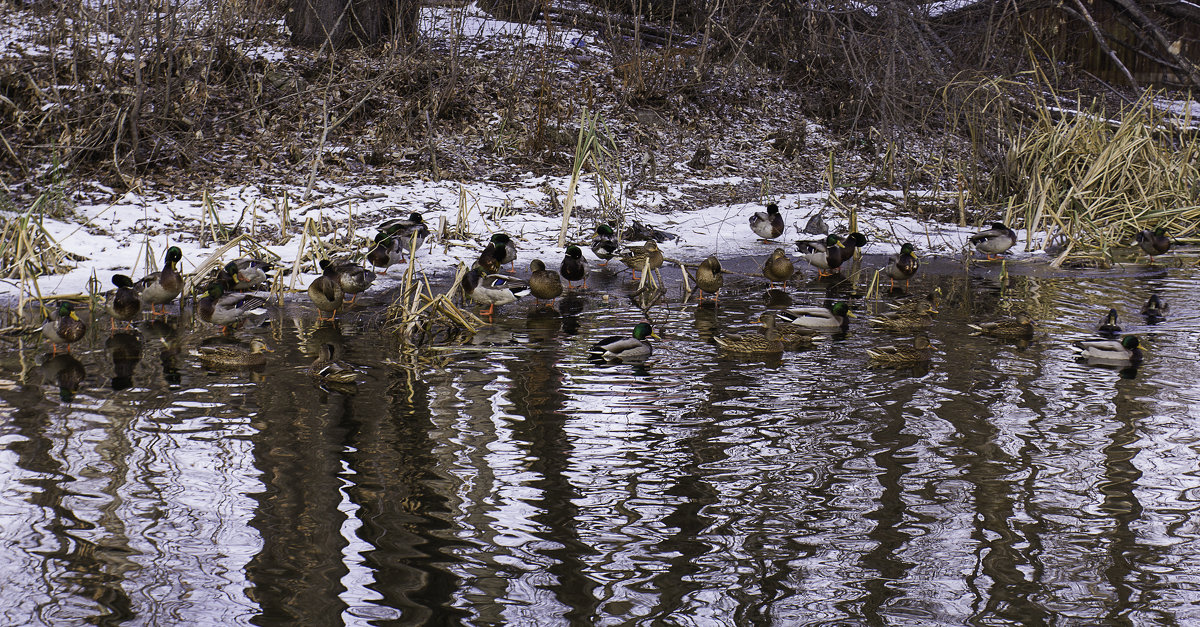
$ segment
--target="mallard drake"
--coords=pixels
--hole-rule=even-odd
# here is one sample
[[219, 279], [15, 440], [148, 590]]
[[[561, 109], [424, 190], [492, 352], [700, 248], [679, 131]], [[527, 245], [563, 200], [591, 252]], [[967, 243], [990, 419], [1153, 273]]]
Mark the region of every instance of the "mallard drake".
[[1169, 311], [1169, 305], [1163, 301], [1156, 294], [1150, 296], [1147, 302], [1142, 308], [1141, 313], [1149, 323], [1156, 323], [1161, 321], [1165, 318]]
[[379, 233], [384, 233], [387, 237], [395, 242], [396, 250], [400, 256], [400, 262], [405, 261], [409, 250], [420, 248], [429, 236], [430, 231], [422, 216], [419, 212], [413, 212], [406, 218], [397, 218], [384, 221], [378, 227]]
[[780, 316], [775, 312], [769, 311], [759, 316], [759, 322], [766, 328], [774, 327], [780, 340], [788, 350], [814, 344], [817, 340], [824, 339], [824, 336], [818, 335], [815, 329], [799, 327], [791, 324], [779, 325], [778, 320]]
[[152, 315], [160, 315], [155, 306], [163, 306], [162, 316], [166, 314], [166, 305], [170, 304], [182, 292], [183, 282], [182, 276], [177, 270], [176, 265], [182, 258], [182, 250], [175, 246], [170, 246], [165, 254], [163, 269], [145, 276], [135, 284], [143, 304], [150, 306]]
[[366, 256], [367, 261], [380, 270], [380, 274], [386, 274], [391, 265], [402, 263], [406, 260], [405, 249], [399, 239], [390, 236], [385, 232], [380, 231], [376, 234], [374, 241]]
[[587, 267], [586, 262], [583, 257], [581, 249], [577, 246], [570, 246], [566, 248], [564, 257], [559, 270], [560, 275], [569, 282], [567, 286], [572, 288], [575, 281], [583, 281], [583, 288], [587, 289]]
[[260, 295], [239, 293], [224, 293], [224, 289], [218, 282], [210, 286], [206, 296], [200, 299], [197, 305], [197, 311], [200, 318], [205, 322], [222, 326], [223, 329], [243, 321], [250, 315], [253, 310], [265, 305], [266, 299]]
[[830, 234], [822, 241], [797, 241], [796, 246], [806, 260], [819, 270], [818, 276], [828, 276], [838, 269], [846, 257], [843, 241], [834, 234]]
[[1114, 308], [1110, 308], [1103, 318], [1100, 321], [1097, 326], [1097, 331], [1101, 336], [1108, 337], [1116, 337], [1123, 331], [1119, 325], [1118, 320], [1118, 313]]
[[785, 346], [776, 324], [775, 313], [767, 312], [760, 316], [759, 321], [766, 327], [763, 334], [729, 334], [721, 336], [714, 336], [713, 340], [721, 349], [731, 353], [748, 354], [779, 354], [784, 352]]
[[503, 253], [502, 249], [496, 245], [495, 241], [490, 241], [480, 253], [471, 269], [477, 269], [485, 273], [495, 273], [499, 271], [501, 266], [501, 257]]
[[888, 263], [884, 269], [884, 274], [890, 278], [890, 287], [894, 288], [894, 281], [903, 280], [907, 289], [909, 279], [919, 270], [919, 260], [916, 255], [914, 246], [907, 242], [902, 245], [898, 255], [889, 258]]
[[1017, 241], [1017, 234], [1003, 222], [993, 222], [989, 229], [976, 233], [969, 238], [969, 242], [974, 245], [977, 250], [986, 254], [988, 259], [992, 259], [1010, 249]]
[[1169, 250], [1171, 243], [1170, 239], [1166, 234], [1165, 227], [1159, 226], [1152, 230], [1146, 229], [1139, 232], [1135, 237], [1135, 241], [1139, 246], [1150, 258], [1150, 263], [1153, 263], [1155, 256], [1165, 254]]
[[69, 301], [59, 301], [56, 307], [47, 311], [45, 319], [41, 328], [42, 334], [52, 345], [52, 354], [57, 354], [57, 345], [62, 344], [67, 353], [70, 349], [70, 344], [79, 340], [86, 334], [87, 324], [75, 313], [75, 305]]
[[376, 278], [376, 274], [357, 263], [350, 261], [344, 261], [333, 264], [344, 295], [352, 296], [345, 304], [349, 305], [356, 301], [357, 295], [370, 287]]
[[603, 339], [592, 346], [588, 352], [589, 358], [611, 361], [635, 360], [646, 358], [652, 354], [652, 345], [645, 340], [650, 337], [658, 338], [649, 323], [641, 322], [634, 327], [631, 336], [614, 336]]
[[772, 202], [766, 204], [766, 210], [753, 213], [749, 219], [750, 229], [761, 238], [763, 243], [772, 243], [768, 241], [777, 238], [783, 233], [785, 227], [784, 220], [776, 203]]
[[110, 323], [112, 329], [115, 329], [115, 321], [120, 320], [128, 323], [138, 317], [142, 311], [142, 303], [132, 280], [129, 276], [121, 274], [115, 274], [111, 280], [116, 289], [107, 294], [105, 303], [107, 311], [111, 317]]
[[1018, 312], [1013, 318], [998, 321], [994, 321], [967, 325], [976, 331], [973, 335], [985, 335], [998, 338], [1017, 339], [1030, 339], [1034, 336], [1035, 325], [1031, 317], [1026, 312]]
[[265, 352], [271, 351], [264, 341], [258, 338], [253, 338], [250, 342], [248, 347], [238, 344], [221, 344], [202, 346], [192, 352], [204, 366], [213, 369], [233, 369], [256, 368], [264, 366], [266, 362]]
[[334, 320], [337, 312], [344, 304], [344, 290], [341, 283], [341, 279], [335, 265], [329, 259], [323, 259], [319, 263], [323, 273], [309, 284], [307, 291], [310, 299], [320, 312], [318, 319], [324, 320], [324, 313], [329, 313], [329, 320]]
[[664, 258], [656, 242], [652, 240], [646, 242], [643, 246], [629, 247], [619, 259], [633, 271], [633, 279], [636, 280], [640, 271], [656, 272], [662, 265]]
[[838, 331], [844, 330], [848, 327], [849, 319], [856, 316], [845, 301], [837, 301], [830, 308], [820, 307], [808, 307], [792, 308], [779, 313], [779, 318], [787, 323], [801, 328], [817, 330]]
[[535, 301], [546, 300], [552, 304], [563, 292], [563, 287], [558, 273], [546, 269], [545, 264], [539, 259], [534, 259], [530, 264], [530, 278], [528, 282], [529, 290], [534, 297]]
[[793, 262], [787, 255], [782, 248], [776, 248], [764, 263], [762, 271], [764, 277], [768, 279], [772, 288], [778, 283], [785, 284], [793, 276], [795, 271]]
[[309, 374], [314, 378], [324, 382], [339, 384], [355, 384], [359, 375], [357, 371], [347, 365], [335, 360], [336, 348], [333, 343], [322, 343], [319, 348], [317, 357], [309, 368]]
[[841, 239], [843, 250], [841, 254], [843, 261], [853, 258], [855, 249], [864, 247], [867, 243], [867, 238], [862, 234], [858, 232], [853, 232]]
[[615, 256], [619, 247], [617, 235], [614, 226], [610, 223], [601, 223], [596, 226], [594, 239], [591, 244], [591, 248], [593, 252], [599, 259], [603, 260], [602, 266], [605, 266], [609, 260]]
[[895, 331], [910, 331], [929, 327], [934, 323], [931, 314], [938, 313], [931, 302], [925, 300], [916, 302], [913, 309], [901, 311], [891, 311], [883, 313], [869, 320], [871, 324], [883, 329]]
[[274, 264], [267, 261], [251, 258], [239, 258], [226, 264], [223, 269], [230, 282], [224, 286], [226, 291], [245, 291], [257, 289], [265, 284], [269, 280], [268, 272], [272, 269]]
[[1087, 359], [1091, 363], [1115, 365], [1127, 365], [1140, 363], [1143, 359], [1139, 338], [1134, 335], [1127, 335], [1118, 340], [1110, 339], [1087, 340], [1076, 343], [1082, 350], [1081, 356]]
[[489, 305], [487, 310], [480, 315], [493, 315], [495, 306], [508, 304], [514, 302], [531, 292], [528, 283], [515, 277], [497, 274], [481, 274], [476, 268], [464, 274], [462, 282], [463, 289], [467, 296], [480, 305]]
[[911, 346], [898, 346], [894, 345], [873, 347], [867, 348], [868, 357], [873, 363], [881, 365], [906, 365], [929, 361], [932, 357], [932, 347], [928, 339], [923, 336], [915, 336]]
[[494, 246], [494, 254], [499, 265], [510, 264], [510, 270], [515, 269], [515, 260], [517, 256], [517, 248], [508, 235], [503, 233], [496, 233], [491, 237], [490, 244]]
[[723, 284], [723, 270], [719, 261], [714, 255], [710, 255], [697, 267], [696, 276], [696, 283], [697, 287], [701, 292], [701, 300], [703, 300], [706, 294], [712, 294], [715, 301], [719, 298], [719, 291]]

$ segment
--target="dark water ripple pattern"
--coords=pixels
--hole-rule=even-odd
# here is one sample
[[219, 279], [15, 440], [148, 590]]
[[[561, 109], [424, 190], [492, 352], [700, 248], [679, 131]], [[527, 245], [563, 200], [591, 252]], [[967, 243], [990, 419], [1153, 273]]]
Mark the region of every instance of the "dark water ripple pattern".
[[[970, 273], [923, 274], [911, 290], [942, 289], [946, 298], [930, 337], [938, 351], [926, 367], [867, 368], [864, 348], [911, 337], [872, 329], [862, 321], [811, 349], [772, 357], [735, 357], [717, 352], [711, 334], [750, 329], [763, 306], [760, 285], [734, 280], [717, 311], [682, 304], [676, 291], [649, 313], [663, 338], [646, 364], [594, 365], [584, 353], [595, 338], [627, 333], [643, 314], [619, 299], [584, 295], [579, 316], [539, 315], [523, 304], [510, 306], [495, 330], [500, 343], [450, 352], [414, 367], [404, 366], [370, 315], [349, 316], [336, 329], [293, 316], [241, 335], [262, 334], [276, 349], [265, 373], [213, 373], [147, 339], [128, 389], [112, 390], [113, 367], [99, 329], [75, 351], [87, 375], [72, 396], [36, 347], [6, 353], [0, 361], [0, 620], [13, 625], [306, 625], [499, 624], [526, 625], [1200, 625], [1200, 387], [1197, 274], [1182, 267], [1045, 274], [984, 266]], [[1136, 371], [1079, 363], [1072, 342], [1088, 337], [1108, 306], [1117, 307], [1128, 331], [1140, 334], [1149, 357]], [[303, 368], [325, 341], [334, 341], [367, 376], [355, 393], [314, 385]], [[1037, 339], [1025, 345], [969, 335], [967, 322], [1011, 314], [1021, 308], [1042, 321]], [[1171, 317], [1151, 326], [1136, 313], [1152, 291], [1172, 303]], [[807, 281], [790, 291], [800, 305], [848, 295]], [[879, 304], [855, 298], [857, 312], [867, 317]]]

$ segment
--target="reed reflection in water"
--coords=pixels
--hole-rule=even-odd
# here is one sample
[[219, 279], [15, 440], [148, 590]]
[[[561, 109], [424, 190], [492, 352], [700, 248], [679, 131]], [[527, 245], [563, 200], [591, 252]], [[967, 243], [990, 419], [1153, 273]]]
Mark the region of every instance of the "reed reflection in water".
[[[178, 341], [188, 322], [161, 321], [114, 334], [96, 327], [67, 357], [29, 348], [4, 353], [0, 441], [4, 541], [0, 614], [6, 624], [728, 624], [1178, 624], [1200, 622], [1197, 570], [1197, 407], [1195, 273], [1180, 268], [1041, 275], [981, 266], [966, 274], [949, 270], [918, 275], [912, 293], [940, 288], [944, 299], [929, 335], [937, 350], [931, 363], [913, 368], [868, 368], [865, 347], [909, 338], [855, 322], [849, 332], [781, 357], [736, 357], [716, 351], [711, 335], [752, 328], [763, 307], [851, 300], [861, 316], [883, 305], [862, 298], [865, 277], [856, 283], [802, 282], [766, 301], [754, 280], [730, 281], [718, 306], [681, 303], [677, 284], [644, 311], [621, 297], [629, 285], [615, 274], [593, 278], [594, 291], [570, 295], [553, 310], [514, 304], [478, 342], [418, 363], [404, 361], [368, 310], [320, 326], [304, 316], [277, 316], [270, 327], [240, 331], [239, 340], [260, 335], [276, 349], [261, 371], [209, 372], [193, 360]], [[1101, 368], [1078, 362], [1071, 341], [1086, 338], [1110, 305], [1145, 342], [1147, 361], [1138, 369]], [[596, 365], [585, 351], [596, 338], [624, 334], [647, 315], [663, 337], [645, 364]], [[966, 323], [1007, 315], [1026, 310], [1042, 323], [1034, 341], [1012, 342], [968, 335]], [[365, 374], [352, 388], [317, 384], [305, 369], [326, 342]], [[1172, 302], [1166, 320], [1140, 320], [1136, 312], [1151, 292]]]

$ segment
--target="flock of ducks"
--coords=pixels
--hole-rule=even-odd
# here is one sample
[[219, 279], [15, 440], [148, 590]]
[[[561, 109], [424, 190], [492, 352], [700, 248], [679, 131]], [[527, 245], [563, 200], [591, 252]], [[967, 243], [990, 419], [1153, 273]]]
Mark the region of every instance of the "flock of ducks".
[[[466, 296], [485, 308], [481, 315], [493, 316], [496, 307], [512, 303], [527, 295], [551, 303], [563, 293], [562, 279], [573, 281], [586, 276], [586, 264], [577, 245], [569, 247], [557, 274], [538, 258], [531, 262], [528, 279], [498, 272], [501, 266], [514, 262], [517, 252], [509, 237], [499, 233], [493, 237], [462, 281]], [[854, 315], [847, 302], [836, 302], [827, 307], [797, 307], [761, 315], [762, 333], [732, 334], [712, 338], [716, 345], [725, 352], [745, 354], [779, 353], [812, 344], [824, 333], [844, 333]], [[639, 272], [657, 272], [665, 258], [653, 239], [640, 246], [620, 246], [615, 223], [598, 224], [590, 250], [604, 263], [616, 258], [637, 276]], [[841, 236], [830, 234], [815, 240], [794, 242], [802, 258], [818, 270], [818, 277], [832, 276], [868, 242], [860, 232]], [[592, 346], [588, 355], [604, 361], [642, 360], [654, 352], [649, 339], [658, 337], [648, 321], [635, 326], [630, 336], [609, 337]], [[1078, 343], [1082, 356], [1095, 363], [1134, 364], [1143, 359], [1137, 336], [1119, 337], [1102, 326], [1098, 330], [1102, 337]], [[919, 300], [868, 320], [870, 325], [883, 330], [921, 332], [932, 325], [936, 307], [931, 300]], [[910, 345], [875, 346], [866, 351], [871, 361], [879, 365], [907, 365], [930, 360], [934, 349], [926, 337], [917, 336]], [[1015, 230], [997, 221], [969, 238], [970, 244], [989, 260], [1006, 254], [1019, 240]], [[975, 334], [1008, 339], [1028, 339], [1034, 336], [1035, 323], [1027, 314], [1019, 313], [1011, 319], [972, 325]], [[921, 265], [914, 246], [907, 241], [880, 271], [893, 288], [899, 280], [907, 284]], [[763, 211], [753, 212], [748, 219], [751, 231], [765, 243], [771, 243], [784, 232], [784, 221], [777, 204], [769, 202]], [[696, 266], [694, 279], [702, 301], [717, 298], [724, 281], [720, 260], [713, 254]], [[783, 248], [776, 248], [765, 261], [760, 272], [773, 288], [787, 283], [796, 273], [796, 264]], [[1171, 244], [1162, 227], [1139, 233], [1134, 241], [1152, 258], [1167, 252]]]
[[[539, 259], [530, 261], [528, 279], [513, 275], [518, 248], [508, 234], [495, 233], [460, 282], [466, 299], [485, 308], [479, 314], [492, 317], [497, 309], [529, 295], [551, 304], [567, 290], [587, 287], [588, 264], [579, 245], [568, 246], [556, 272]], [[393, 265], [407, 263], [429, 236], [429, 229], [419, 213], [382, 222], [362, 265], [352, 261], [320, 260], [321, 275], [308, 285], [307, 294], [322, 319], [332, 319]], [[712, 339], [722, 351], [744, 354], [772, 354], [813, 344], [824, 333], [843, 333], [855, 315], [843, 300], [826, 307], [795, 307], [760, 315], [761, 333], [725, 334]], [[261, 310], [267, 299], [259, 290], [268, 283], [272, 264], [249, 257], [227, 262], [206, 285], [194, 311], [202, 321], [229, 330]], [[153, 316], [163, 315], [183, 290], [185, 280], [178, 268], [183, 250], [172, 245], [166, 252], [162, 269], [135, 281], [124, 273], [112, 276], [113, 289], [105, 294], [105, 307], [115, 332], [118, 324], [130, 325], [147, 311]], [[615, 259], [634, 273], [657, 275], [665, 259], [654, 238], [635, 246], [623, 245], [613, 222], [597, 225], [589, 248], [603, 267]], [[1111, 310], [1097, 327], [1099, 338], [1078, 343], [1084, 358], [1106, 363], [1135, 364], [1143, 359], [1137, 335], [1120, 336], [1116, 310]], [[794, 242], [800, 257], [817, 269], [819, 277], [834, 275], [868, 240], [856, 232]], [[658, 337], [649, 322], [640, 322], [628, 336], [608, 337], [592, 345], [587, 354], [600, 361], [642, 360], [654, 353], [649, 339]], [[74, 303], [63, 300], [48, 309], [40, 331], [55, 352], [84, 337], [88, 325], [76, 315]], [[937, 303], [932, 298], [895, 306], [894, 310], [869, 319], [869, 325], [883, 330], [920, 333], [932, 325]], [[255, 338], [247, 346], [227, 344], [203, 346], [195, 353], [203, 364], [216, 368], [256, 367], [266, 362], [267, 344]], [[875, 346], [866, 350], [871, 362], [882, 365], [908, 365], [930, 360], [933, 348], [927, 338], [918, 334], [910, 345]], [[1017, 242], [1017, 234], [1004, 223], [997, 222], [968, 238], [976, 250], [991, 259], [1006, 254]], [[355, 370], [337, 361], [335, 346], [322, 344], [309, 372], [326, 382], [353, 383]], [[1036, 323], [1021, 312], [1011, 319], [972, 325], [975, 334], [1011, 339], [1032, 338]], [[700, 301], [719, 298], [725, 271], [715, 254], [696, 265], [694, 278]], [[880, 271], [894, 286], [897, 281], [907, 282], [919, 271], [920, 263], [914, 245], [905, 242]], [[775, 202], [749, 216], [750, 231], [770, 244], [784, 232], [784, 220]], [[760, 272], [772, 287], [788, 283], [796, 273], [795, 261], [781, 248], [776, 248], [764, 262]], [[1139, 232], [1134, 241], [1151, 259], [1168, 251], [1172, 242], [1162, 227]], [[1167, 306], [1153, 295], [1141, 312], [1150, 320], [1165, 318]]]

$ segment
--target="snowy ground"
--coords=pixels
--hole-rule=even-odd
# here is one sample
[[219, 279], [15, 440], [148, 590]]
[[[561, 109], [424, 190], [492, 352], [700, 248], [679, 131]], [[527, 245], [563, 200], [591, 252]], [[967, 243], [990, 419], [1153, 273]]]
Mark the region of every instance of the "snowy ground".
[[[365, 255], [380, 220], [420, 212], [435, 231], [443, 224], [452, 232], [458, 224], [460, 204], [466, 204], [466, 239], [432, 238], [418, 257], [419, 270], [433, 276], [450, 274], [458, 263], [470, 265], [493, 232], [507, 232], [519, 246], [518, 275], [532, 259], [541, 258], [554, 269], [564, 254], [557, 244], [562, 216], [550, 214], [547, 188], [564, 190], [569, 178], [533, 177], [508, 185], [420, 181], [389, 187], [357, 187], [353, 189], [328, 189], [316, 208], [290, 210], [288, 234], [280, 235], [282, 197], [264, 197], [257, 188], [231, 188], [214, 193], [210, 199], [220, 224], [256, 234], [254, 240], [280, 257], [282, 267], [292, 267], [300, 250], [304, 225], [310, 219], [323, 226], [322, 240], [341, 246], [348, 242], [349, 254]], [[39, 277], [37, 287], [42, 295], [83, 293], [93, 275], [106, 290], [113, 274], [124, 273], [136, 278], [146, 273], [147, 248], [158, 263], [168, 246], [177, 245], [184, 249], [183, 272], [191, 272], [221, 246], [210, 241], [202, 247], [197, 236], [207, 212], [201, 201], [143, 197], [129, 194], [112, 203], [79, 206], [74, 210], [79, 222], [45, 219], [45, 229], [65, 249], [86, 259], [66, 274]], [[685, 191], [671, 186], [666, 193], [645, 193], [628, 205], [627, 217], [679, 236], [678, 240], [661, 244], [666, 257], [693, 264], [713, 253], [719, 256], [768, 255], [776, 245], [761, 243], [748, 227], [749, 215], [764, 208], [758, 203], [718, 204], [700, 209], [669, 210], [673, 199], [684, 195]], [[875, 213], [859, 215], [859, 229], [869, 237], [866, 253], [891, 253], [904, 241], [914, 242], [921, 254], [960, 255], [966, 248], [966, 238], [976, 230]], [[793, 194], [776, 196], [788, 225], [778, 245], [798, 257], [793, 241], [815, 237], [801, 232], [810, 217], [821, 211], [832, 232], [846, 233], [848, 218], [827, 207], [825, 194]], [[581, 182], [577, 197], [577, 208], [568, 230], [568, 242], [587, 245], [596, 222], [591, 218], [599, 204], [593, 185]], [[300, 266], [301, 273], [284, 281], [292, 292], [302, 291], [317, 275], [311, 261]], [[0, 282], [0, 295], [13, 301], [22, 295], [22, 285], [13, 281]], [[384, 289], [402, 274], [394, 269], [372, 289]], [[236, 248], [222, 256], [228, 260], [241, 256]], [[585, 246], [585, 258], [595, 258]]]

